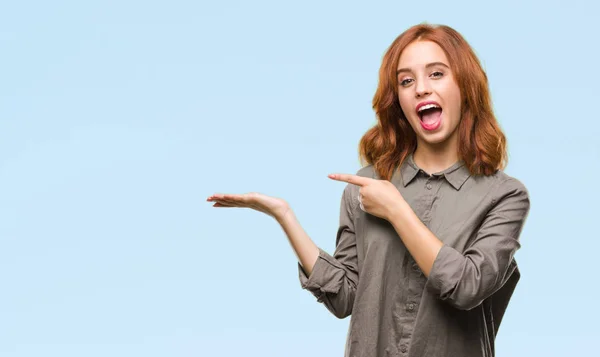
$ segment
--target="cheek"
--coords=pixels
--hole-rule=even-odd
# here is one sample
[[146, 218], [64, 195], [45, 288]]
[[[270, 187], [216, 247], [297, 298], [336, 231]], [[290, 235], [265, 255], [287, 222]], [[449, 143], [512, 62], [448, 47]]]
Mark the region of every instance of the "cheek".
[[461, 101], [460, 90], [455, 86], [449, 86], [446, 90], [446, 96], [445, 96], [448, 100], [449, 110], [452, 115], [457, 117], [460, 116], [461, 110]]
[[405, 96], [399, 95], [398, 98], [400, 105], [401, 108], [407, 119], [411, 120], [411, 115], [408, 115], [408, 113], [410, 113], [411, 104], [407, 98]]
[[454, 99], [454, 107], [455, 113], [458, 118], [459, 121], [461, 116], [462, 111], [461, 104], [461, 98], [460, 93], [457, 92]]

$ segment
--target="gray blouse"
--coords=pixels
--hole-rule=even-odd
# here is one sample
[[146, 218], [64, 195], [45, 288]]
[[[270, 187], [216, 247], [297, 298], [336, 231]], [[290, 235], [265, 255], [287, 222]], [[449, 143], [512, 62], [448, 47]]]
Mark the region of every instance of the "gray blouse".
[[[511, 296], [520, 277], [520, 273], [513, 255], [520, 247], [519, 238], [530, 207], [528, 191], [520, 181], [500, 171], [490, 176], [472, 176], [462, 161], [441, 172], [430, 175], [418, 168], [410, 154], [390, 180], [422, 221], [443, 243], [428, 277], [424, 276], [390, 222], [362, 211], [357, 200], [359, 186], [347, 183], [341, 199], [340, 222], [333, 256], [319, 248], [319, 256], [309, 278], [298, 262], [299, 278], [303, 289], [307, 289], [337, 318], [351, 316], [345, 349], [345, 357], [383, 357], [396, 356], [419, 357], [457, 357], [494, 356], [494, 340]], [[379, 179], [371, 164], [358, 170], [357, 175]]]

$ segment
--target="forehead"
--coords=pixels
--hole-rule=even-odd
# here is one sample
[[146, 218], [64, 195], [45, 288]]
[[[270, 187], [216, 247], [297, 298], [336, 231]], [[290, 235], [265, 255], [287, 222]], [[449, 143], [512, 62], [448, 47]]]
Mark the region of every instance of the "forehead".
[[442, 62], [450, 66], [450, 64], [444, 51], [437, 43], [430, 41], [415, 41], [408, 45], [401, 53], [398, 64], [397, 69], [408, 67], [410, 68], [423, 67], [428, 63], [435, 62]]

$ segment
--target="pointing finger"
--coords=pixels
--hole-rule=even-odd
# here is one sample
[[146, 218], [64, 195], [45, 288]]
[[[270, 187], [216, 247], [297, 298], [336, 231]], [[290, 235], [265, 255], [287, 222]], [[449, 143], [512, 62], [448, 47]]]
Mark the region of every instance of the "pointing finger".
[[356, 175], [348, 174], [329, 174], [328, 177], [335, 180], [340, 181], [346, 182], [360, 186], [363, 186], [369, 183], [371, 179], [369, 178]]

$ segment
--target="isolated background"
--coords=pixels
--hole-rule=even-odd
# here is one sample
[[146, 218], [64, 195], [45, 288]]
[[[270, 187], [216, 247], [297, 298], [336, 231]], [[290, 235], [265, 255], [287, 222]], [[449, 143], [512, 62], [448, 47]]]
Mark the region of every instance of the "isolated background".
[[521, 180], [529, 189], [532, 205], [517, 258], [523, 275], [497, 337], [497, 356], [578, 356], [597, 351], [598, 321], [598, 179], [600, 158], [598, 104], [599, 47], [597, 38], [600, 7], [593, 1], [504, 2], [486, 5], [475, 1], [386, 2], [342, 1], [250, 1], [204, 2], [173, 1], [35, 1], [3, 2], [0, 8], [0, 355], [4, 357], [95, 356], [342, 356], [349, 319], [339, 321], [299, 285], [296, 259], [280, 227], [271, 217], [248, 209], [213, 208], [205, 199], [213, 193], [261, 192], [286, 199], [314, 242], [333, 253], [341, 194], [345, 184], [326, 178], [332, 172], [356, 173], [359, 168], [357, 141], [376, 121], [371, 105], [382, 55], [397, 35], [412, 25], [423, 22], [448, 24], [461, 32], [476, 50], [489, 77], [496, 114], [509, 140], [510, 163], [505, 171]]

